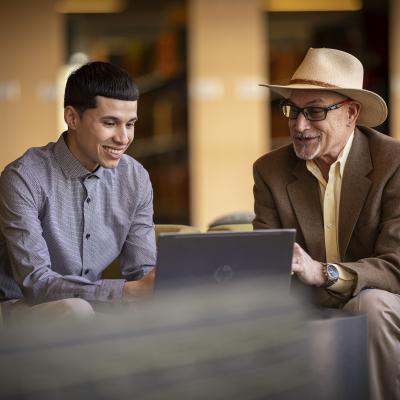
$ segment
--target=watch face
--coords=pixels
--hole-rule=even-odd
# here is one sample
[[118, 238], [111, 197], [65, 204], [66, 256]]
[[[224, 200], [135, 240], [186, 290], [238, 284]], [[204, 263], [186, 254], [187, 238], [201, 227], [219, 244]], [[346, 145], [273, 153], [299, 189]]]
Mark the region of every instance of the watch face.
[[337, 281], [339, 277], [339, 273], [337, 268], [333, 265], [329, 264], [327, 266], [327, 273], [329, 277], [329, 280], [333, 281]]

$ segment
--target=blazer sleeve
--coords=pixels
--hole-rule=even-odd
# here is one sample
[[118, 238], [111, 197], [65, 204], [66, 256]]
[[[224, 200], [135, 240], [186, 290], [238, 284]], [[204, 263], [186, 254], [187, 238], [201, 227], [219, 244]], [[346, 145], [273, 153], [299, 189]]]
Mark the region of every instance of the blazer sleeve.
[[253, 224], [254, 229], [279, 229], [283, 227], [279, 216], [275, 202], [270, 189], [262, 177], [260, 163], [256, 162], [253, 167], [254, 186], [253, 186], [255, 218]]
[[[344, 262], [339, 264], [353, 272], [357, 275], [357, 280], [353, 294], [355, 297], [362, 289], [373, 288], [389, 291], [396, 294], [400, 294], [400, 168], [399, 166], [387, 182], [382, 191], [380, 207], [375, 212], [380, 213], [379, 224], [377, 228], [377, 235], [374, 247], [371, 251], [371, 255], [353, 262]], [[374, 234], [374, 232], [369, 232], [369, 228], [360, 225], [359, 228], [362, 232], [362, 235]]]

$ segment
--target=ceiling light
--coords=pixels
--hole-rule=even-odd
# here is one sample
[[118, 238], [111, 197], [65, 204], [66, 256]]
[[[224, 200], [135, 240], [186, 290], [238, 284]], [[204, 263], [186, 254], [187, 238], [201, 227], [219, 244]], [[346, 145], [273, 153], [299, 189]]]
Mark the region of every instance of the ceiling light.
[[58, 0], [56, 3], [56, 11], [60, 13], [68, 13], [66, 14], [75, 13], [119, 13], [125, 10], [127, 6], [127, 0]]
[[358, 11], [362, 9], [362, 0], [301, 0], [303, 1], [295, 0], [265, 0], [264, 3], [266, 11], [271, 12], [294, 12], [317, 11]]

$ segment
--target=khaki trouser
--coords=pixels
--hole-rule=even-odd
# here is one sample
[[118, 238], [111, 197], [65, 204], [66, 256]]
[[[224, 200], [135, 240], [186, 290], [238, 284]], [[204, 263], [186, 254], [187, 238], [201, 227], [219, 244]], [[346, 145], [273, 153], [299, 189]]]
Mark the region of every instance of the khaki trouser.
[[56, 322], [67, 319], [82, 320], [90, 319], [94, 317], [95, 313], [90, 303], [85, 300], [78, 298], [69, 298], [66, 299], [42, 303], [37, 305], [29, 305], [23, 300], [19, 300], [15, 302], [2, 303], [2, 312], [5, 325], [6, 324], [12, 324], [21, 321], [29, 323], [30, 322], [47, 321]]
[[369, 337], [368, 341], [370, 388], [370, 392], [371, 400], [400, 400], [400, 295], [393, 294], [382, 290], [374, 289], [368, 289], [362, 291], [359, 295], [350, 300], [344, 307], [344, 310], [356, 313], [366, 313], [368, 320], [368, 333]]

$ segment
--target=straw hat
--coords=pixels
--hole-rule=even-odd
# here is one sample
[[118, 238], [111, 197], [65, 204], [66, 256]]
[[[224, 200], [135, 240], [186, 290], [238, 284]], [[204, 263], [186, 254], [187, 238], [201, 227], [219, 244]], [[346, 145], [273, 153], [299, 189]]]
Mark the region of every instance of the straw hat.
[[294, 74], [288, 85], [273, 85], [269, 84], [261, 85], [269, 88], [285, 98], [288, 98], [293, 89], [312, 89], [333, 91], [360, 102], [362, 107], [357, 124], [369, 127], [374, 127], [379, 125], [384, 122], [387, 116], [387, 107], [385, 101], [376, 93], [363, 89], [363, 67], [361, 63], [357, 58], [350, 54], [339, 50], [326, 48], [310, 48], [307, 53], [304, 59]]

